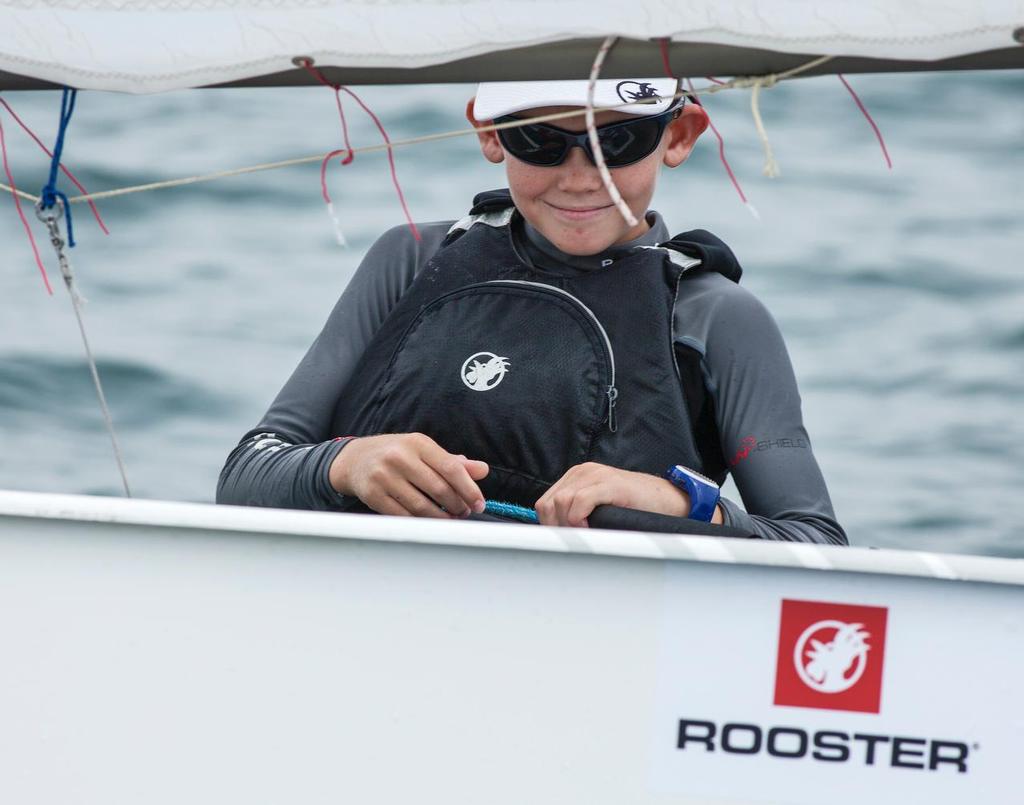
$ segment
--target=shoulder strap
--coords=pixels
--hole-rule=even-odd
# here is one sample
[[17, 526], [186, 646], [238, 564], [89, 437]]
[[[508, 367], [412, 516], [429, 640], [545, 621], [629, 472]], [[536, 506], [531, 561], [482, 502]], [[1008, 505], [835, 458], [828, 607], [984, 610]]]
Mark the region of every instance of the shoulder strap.
[[444, 245], [448, 244], [467, 231], [476, 224], [483, 224], [493, 227], [499, 227], [507, 225], [512, 219], [515, 209], [510, 193], [506, 188], [501, 190], [486, 191], [476, 195], [472, 207], [467, 215], [453, 224], [446, 234]]
[[[702, 261], [699, 257], [692, 257], [682, 251], [675, 248], [666, 243], [661, 245], [636, 247], [639, 249], [660, 252], [669, 260], [671, 264], [685, 272], [700, 266]], [[669, 281], [673, 281], [678, 272], [671, 272]]]
[[734, 282], [739, 283], [743, 271], [733, 252], [721, 239], [704, 230], [692, 230], [677, 235], [660, 245], [699, 261], [704, 269], [718, 272]]
[[473, 204], [469, 214], [474, 215], [499, 211], [514, 206], [510, 192], [507, 188], [481, 192], [474, 197]]

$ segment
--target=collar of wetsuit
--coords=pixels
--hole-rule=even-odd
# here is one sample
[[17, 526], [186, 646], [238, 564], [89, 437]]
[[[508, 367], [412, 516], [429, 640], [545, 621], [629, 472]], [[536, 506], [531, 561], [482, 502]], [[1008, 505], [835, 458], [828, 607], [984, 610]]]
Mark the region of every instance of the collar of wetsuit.
[[573, 274], [602, 269], [640, 246], [655, 246], [669, 238], [667, 226], [659, 213], [652, 211], [646, 214], [650, 229], [638, 238], [623, 244], [616, 245], [598, 254], [581, 256], [567, 254], [561, 251], [526, 220], [522, 218], [520, 244], [529, 260], [537, 267], [550, 271]]

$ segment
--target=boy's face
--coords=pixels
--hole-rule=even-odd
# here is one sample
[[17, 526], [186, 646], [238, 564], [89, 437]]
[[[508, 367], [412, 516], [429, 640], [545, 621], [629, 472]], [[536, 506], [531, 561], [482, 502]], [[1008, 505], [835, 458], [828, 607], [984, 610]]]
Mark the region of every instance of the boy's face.
[[[495, 132], [478, 133], [484, 156], [493, 163], [505, 162], [509, 187], [516, 206], [528, 222], [564, 253], [575, 255], [592, 255], [640, 236], [650, 227], [644, 217], [652, 198], [661, 164], [674, 168], [687, 158], [697, 138], [707, 125], [707, 117], [699, 106], [687, 104], [679, 117], [670, 123], [655, 151], [639, 162], [611, 170], [612, 177], [623, 199], [639, 222], [631, 228], [611, 200], [598, 171], [581, 148], [572, 148], [562, 164], [548, 167], [531, 165], [505, 152]], [[573, 132], [585, 131], [584, 116], [556, 120], [549, 124]], [[597, 125], [636, 118], [623, 112], [603, 111], [596, 114]], [[575, 107], [541, 107], [517, 113], [522, 118], [567, 111]], [[476, 126], [473, 116], [473, 101], [469, 101], [467, 116]]]

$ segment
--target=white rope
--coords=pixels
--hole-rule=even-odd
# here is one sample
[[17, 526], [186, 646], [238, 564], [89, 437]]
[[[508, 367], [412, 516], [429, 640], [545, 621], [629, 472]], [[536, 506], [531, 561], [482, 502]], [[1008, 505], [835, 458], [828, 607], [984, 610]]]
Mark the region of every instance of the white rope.
[[16, 195], [22, 199], [34, 204], [38, 202], [39, 198], [23, 191], [13, 188], [2, 183], [0, 183], [0, 189]]
[[94, 357], [85, 328], [82, 310], [85, 300], [79, 292], [60, 230], [59, 221], [63, 214], [63, 203], [59, 199], [55, 206], [47, 210], [43, 210], [40, 204], [36, 208], [37, 216], [47, 227], [51, 242], [56, 252], [61, 273], [70, 297], [80, 332], [94, 386], [99, 400], [102, 415], [111, 440], [126, 498], [131, 496], [124, 459], [119, 444]]
[[[804, 64], [780, 73], [761, 76], [739, 77], [727, 82], [707, 88], [704, 92], [710, 94], [727, 89], [751, 88], [751, 110], [755, 126], [765, 154], [764, 175], [770, 178], [776, 178], [781, 174], [760, 113], [759, 102], [761, 89], [774, 87], [779, 81], [786, 80], [830, 61], [833, 56], [822, 56]], [[756, 219], [761, 219], [755, 209], [750, 207]]]
[[593, 160], [606, 190], [622, 217], [630, 227], [635, 227], [640, 223], [621, 196], [606, 165], [595, 123], [595, 111], [593, 103], [596, 85], [605, 57], [617, 40], [617, 36], [609, 36], [604, 40], [595, 57], [590, 73], [588, 85], [585, 112], [585, 119]]
[[779, 176], [780, 172], [760, 114], [759, 103], [760, 90], [765, 84], [759, 80], [753, 87], [751, 95], [751, 110], [757, 132], [762, 144], [765, 156], [765, 163], [763, 169], [764, 175], [770, 178], [775, 178]]
[[124, 458], [117, 437], [111, 415], [99, 376], [96, 361], [92, 352], [85, 328], [81, 310], [84, 299], [79, 293], [69, 266], [66, 274], [64, 269], [66, 264], [62, 263], [61, 268], [70, 296], [86, 354], [90, 372], [98, 398], [105, 425], [110, 438], [126, 498], [132, 496], [130, 490]]
[[[192, 176], [178, 179], [167, 180], [93, 193], [76, 195], [68, 200], [72, 203], [81, 203], [112, 198], [136, 193], [183, 186], [252, 173], [312, 163], [322, 162], [324, 153], [315, 155]], [[436, 141], [536, 123], [567, 119], [586, 114], [586, 109], [549, 114], [501, 124], [436, 133], [392, 142], [390, 146], [382, 144], [352, 149], [353, 154], [361, 154], [384, 151], [388, 149]], [[693, 94], [701, 95], [712, 94], [729, 89], [753, 88], [759, 81], [766, 86], [790, 78], [821, 65], [834, 57], [823, 56], [784, 72], [757, 77], [739, 77], [726, 82], [697, 90]], [[17, 194], [22, 198], [33, 203], [40, 201], [37, 196], [18, 190]], [[592, 107], [593, 112], [616, 109], [629, 104], [622, 104], [618, 106]], [[690, 95], [690, 92], [679, 91], [673, 95], [674, 99]], [[0, 182], [0, 191], [16, 192], [10, 187]]]
[[[73, 203], [103, 200], [136, 193], [182, 186], [252, 173], [306, 164], [323, 162], [324, 153], [314, 155], [214, 172], [177, 179], [167, 180], [74, 196], [68, 200]], [[350, 149], [353, 154], [363, 154], [386, 151], [390, 148], [413, 145], [485, 132], [518, 127], [526, 124], [566, 119], [584, 115], [584, 109], [579, 109], [477, 128], [462, 129], [420, 136], [398, 141], [392, 141], [390, 145], [382, 144]], [[22, 198], [33, 203], [40, 201], [37, 196], [18, 190], [17, 194]], [[595, 107], [596, 112], [619, 107]], [[0, 183], [0, 189], [11, 192], [12, 188]]]
[[786, 71], [758, 76], [740, 76], [719, 84], [715, 84], [697, 91], [697, 94], [713, 94], [724, 90], [750, 88], [759, 83], [774, 85], [781, 81], [787, 80], [807, 71], [826, 63], [835, 57], [829, 56], [822, 56]]

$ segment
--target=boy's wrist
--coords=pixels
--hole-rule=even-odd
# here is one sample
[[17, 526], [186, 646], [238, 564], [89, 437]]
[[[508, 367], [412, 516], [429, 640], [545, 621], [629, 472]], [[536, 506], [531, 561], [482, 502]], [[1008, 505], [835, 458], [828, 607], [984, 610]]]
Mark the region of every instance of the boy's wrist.
[[347, 454], [346, 448], [350, 442], [358, 438], [354, 436], [335, 437], [334, 442], [343, 442], [334, 457], [329, 468], [328, 475], [329, 482], [334, 491], [342, 495], [353, 495], [348, 485], [347, 462], [343, 456]]
[[690, 500], [689, 496], [685, 490], [678, 487], [665, 478], [657, 478], [658, 481], [664, 491], [663, 498], [666, 504], [661, 509], [660, 513], [672, 516], [685, 518], [688, 516], [690, 508]]

